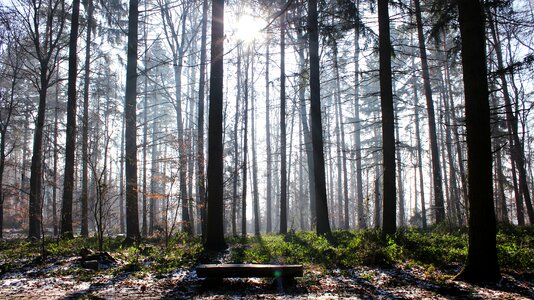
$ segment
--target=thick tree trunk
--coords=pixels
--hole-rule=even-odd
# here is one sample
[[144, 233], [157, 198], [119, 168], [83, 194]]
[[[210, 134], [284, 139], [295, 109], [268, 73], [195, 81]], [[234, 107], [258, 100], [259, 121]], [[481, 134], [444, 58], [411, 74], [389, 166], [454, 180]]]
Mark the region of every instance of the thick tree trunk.
[[29, 239], [38, 239], [41, 235], [41, 228], [42, 222], [41, 218], [42, 202], [42, 168], [43, 152], [42, 148], [43, 144], [43, 134], [45, 117], [47, 89], [49, 82], [47, 75], [47, 69], [46, 65], [41, 65], [40, 85], [39, 96], [39, 103], [35, 127], [33, 144], [30, 183], [29, 216]]
[[484, 16], [481, 2], [477, 1], [458, 1], [460, 30], [462, 42], [462, 55], [463, 77], [465, 93], [468, 158], [469, 216], [469, 235], [467, 265], [456, 278], [470, 281], [496, 281], [500, 279], [496, 245], [496, 226], [493, 197], [491, 139], [490, 126], [490, 108], [488, 94], [485, 41]]
[[224, 50], [223, 46], [224, 42], [224, 0], [213, 0], [212, 17], [211, 69], [210, 86], [209, 121], [208, 146], [208, 210], [207, 227], [205, 247], [210, 250], [218, 250], [226, 248], [224, 237], [223, 214], [224, 209], [223, 204], [223, 142], [222, 137], [223, 125], [223, 58]]
[[380, 77], [380, 96], [381, 100], [383, 159], [383, 213], [382, 226], [384, 234], [393, 234], [396, 230], [396, 204], [395, 161], [395, 142], [393, 101], [392, 86], [391, 60], [392, 46], [391, 48], [389, 21], [388, 0], [378, 0], [379, 43]]
[[76, 144], [76, 113], [77, 107], [76, 100], [77, 96], [76, 91], [77, 67], [77, 46], [79, 19], [79, 12], [80, 0], [73, 0], [73, 9], [71, 17], [71, 29], [69, 41], [69, 57], [68, 88], [67, 119], [66, 132], [65, 155], [65, 162], [64, 181], [62, 205], [61, 216], [61, 226], [60, 231], [63, 238], [73, 238], [72, 217], [72, 212], [74, 185], [74, 160]]
[[325, 235], [331, 239], [331, 231], [329, 222], [325, 176], [325, 164], [323, 148], [323, 140], [321, 110], [320, 81], [319, 35], [318, 24], [317, 0], [310, 0], [308, 3], [308, 24], [310, 67], [310, 87], [311, 109], [311, 130], [313, 150], [316, 200], [316, 230], [318, 235]]
[[128, 28], [128, 46], [126, 82], [125, 105], [124, 115], [125, 121], [125, 148], [126, 198], [126, 232], [128, 241], [136, 241], [140, 239], [138, 208], [137, 160], [137, 150], [136, 131], [137, 125], [136, 118], [137, 86], [137, 60], [138, 38], [138, 19], [139, 15], [138, 6], [139, 0], [130, 0]]

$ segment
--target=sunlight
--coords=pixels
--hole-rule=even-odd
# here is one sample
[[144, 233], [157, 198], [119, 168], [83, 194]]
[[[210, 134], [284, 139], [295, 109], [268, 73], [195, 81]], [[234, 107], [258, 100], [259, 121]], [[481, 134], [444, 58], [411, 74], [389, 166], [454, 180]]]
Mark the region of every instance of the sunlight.
[[266, 25], [264, 20], [260, 18], [249, 15], [244, 15], [239, 18], [237, 23], [237, 27], [236, 38], [240, 41], [247, 43], [251, 43], [254, 41], [262, 40], [264, 34], [262, 30]]

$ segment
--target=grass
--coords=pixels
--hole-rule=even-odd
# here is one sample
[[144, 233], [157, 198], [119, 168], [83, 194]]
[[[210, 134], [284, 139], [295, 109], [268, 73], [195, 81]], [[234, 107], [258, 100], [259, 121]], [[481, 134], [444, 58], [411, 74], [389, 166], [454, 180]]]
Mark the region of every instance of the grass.
[[[362, 265], [373, 266], [393, 266], [400, 263], [407, 265], [421, 265], [428, 269], [463, 265], [467, 255], [467, 235], [464, 230], [453, 231], [441, 229], [426, 231], [415, 229], [402, 229], [392, 236], [383, 237], [380, 230], [368, 229], [366, 230], [342, 230], [333, 232], [334, 242], [330, 242], [325, 238], [312, 232], [291, 232], [286, 235], [273, 235], [251, 236], [243, 239], [230, 237], [226, 240], [232, 247], [228, 262], [243, 263], [264, 263], [303, 264], [324, 270], [336, 268], [347, 269]], [[166, 248], [161, 241], [153, 240], [131, 247], [122, 247], [122, 238], [106, 238], [104, 249], [122, 261], [121, 267], [108, 272], [137, 272], [141, 276], [147, 272], [164, 274], [180, 268], [191, 268], [201, 260], [203, 249], [200, 238], [177, 234]], [[530, 273], [534, 272], [534, 228], [509, 226], [498, 229], [497, 246], [499, 263], [502, 269]], [[41, 252], [38, 243], [22, 240], [0, 241], [0, 274], [36, 262]], [[70, 240], [47, 240], [46, 247], [50, 257], [68, 257], [77, 256], [82, 248], [96, 249], [97, 241], [93, 238], [85, 239], [78, 237]]]

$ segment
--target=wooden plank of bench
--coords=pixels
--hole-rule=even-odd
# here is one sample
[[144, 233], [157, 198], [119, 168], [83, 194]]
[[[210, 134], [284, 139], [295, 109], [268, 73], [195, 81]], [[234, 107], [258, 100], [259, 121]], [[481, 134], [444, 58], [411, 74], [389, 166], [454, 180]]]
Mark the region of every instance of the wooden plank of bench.
[[197, 276], [203, 278], [207, 277], [214, 278], [232, 278], [261, 277], [287, 278], [296, 277], [303, 277], [303, 265], [285, 265], [263, 264], [203, 264], [196, 267]]

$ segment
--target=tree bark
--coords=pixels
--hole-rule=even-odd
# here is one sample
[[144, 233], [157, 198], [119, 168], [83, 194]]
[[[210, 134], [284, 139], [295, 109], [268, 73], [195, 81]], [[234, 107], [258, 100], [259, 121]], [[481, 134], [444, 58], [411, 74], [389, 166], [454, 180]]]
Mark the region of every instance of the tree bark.
[[270, 113], [270, 94], [269, 96], [270, 86], [269, 68], [270, 62], [270, 40], [267, 40], [266, 51], [266, 69], [265, 73], [266, 89], [266, 94], [265, 98], [266, 104], [266, 126], [265, 131], [266, 131], [267, 165], [267, 171], [266, 178], [267, 176], [266, 205], [266, 232], [271, 234], [272, 230], [272, 161], [271, 138]]
[[224, 0], [212, 0], [212, 27], [211, 58], [210, 95], [209, 113], [208, 170], [207, 174], [208, 184], [208, 212], [205, 248], [209, 250], [220, 250], [226, 248], [224, 237], [223, 214], [223, 142], [222, 138], [223, 110], [223, 58], [224, 50], [223, 46], [224, 42]]
[[484, 18], [481, 1], [458, 1], [460, 31], [461, 33], [463, 77], [465, 94], [468, 158], [469, 220], [469, 235], [467, 265], [456, 278], [472, 282], [487, 281], [499, 281], [500, 275], [497, 258], [496, 239], [496, 226], [493, 197], [491, 139], [490, 126], [490, 108], [488, 94], [487, 74], [485, 44], [485, 33]]
[[382, 123], [383, 171], [383, 206], [382, 229], [385, 234], [393, 234], [396, 230], [396, 204], [395, 161], [395, 146], [394, 119], [391, 66], [391, 58], [392, 48], [390, 38], [388, 0], [378, 0], [379, 43], [380, 79], [380, 90]]
[[317, 0], [310, 0], [308, 3], [308, 29], [309, 43], [310, 65], [310, 87], [311, 109], [311, 125], [312, 144], [314, 163], [316, 201], [316, 231], [318, 235], [324, 235], [331, 240], [331, 231], [329, 222], [325, 176], [325, 164], [323, 148], [323, 140], [321, 110], [320, 81], [319, 35], [318, 23]]
[[136, 123], [137, 81], [137, 60], [138, 38], [138, 19], [139, 15], [138, 6], [139, 0], [129, 0], [130, 5], [129, 9], [128, 28], [128, 46], [126, 82], [125, 105], [124, 115], [125, 121], [125, 157], [126, 189], [125, 188], [126, 198], [126, 233], [128, 241], [138, 241], [140, 238], [138, 208], [137, 160]]
[[280, 229], [279, 227], [280, 234], [287, 234], [287, 167], [286, 146], [286, 95], [285, 86], [286, 82], [285, 67], [285, 42], [286, 20], [286, 14], [284, 11], [280, 19], [281, 28], [280, 33], [280, 52], [281, 50], [280, 59], [280, 100], [280, 135], [281, 147], [280, 145], [281, 157], [280, 170], [281, 174], [280, 185], [281, 189], [280, 200]]
[[[93, 20], [93, 0], [87, 0], [87, 17], [88, 23], [87, 30], [86, 43], [84, 76], [83, 105], [82, 128], [82, 180], [81, 203], [81, 235], [84, 237], [88, 237], [88, 181], [88, 145], [89, 99], [90, 73], [91, 51]], [[122, 154], [121, 156], [121, 182], [120, 205], [120, 231], [124, 232], [123, 200], [123, 165]], [[121, 133], [121, 142], [123, 139], [123, 133]], [[121, 143], [121, 153], [123, 148], [122, 141]]]
[[206, 183], [205, 166], [204, 143], [204, 109], [205, 89], [206, 67], [207, 29], [208, 0], [203, 0], [202, 13], [200, 61], [198, 103], [197, 155], [197, 177], [198, 199], [200, 211], [200, 220], [202, 237], [205, 238], [206, 234], [206, 210], [207, 206], [206, 199]]

